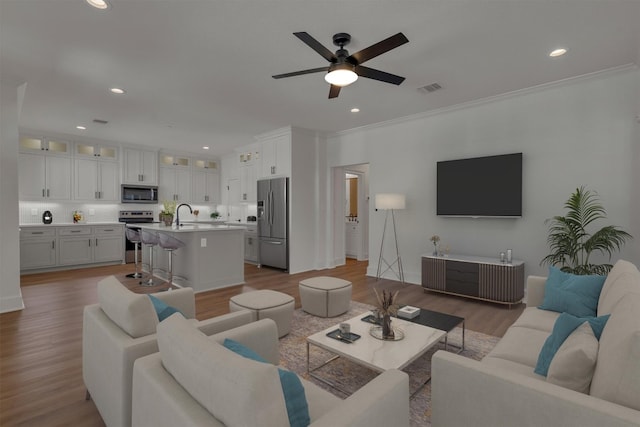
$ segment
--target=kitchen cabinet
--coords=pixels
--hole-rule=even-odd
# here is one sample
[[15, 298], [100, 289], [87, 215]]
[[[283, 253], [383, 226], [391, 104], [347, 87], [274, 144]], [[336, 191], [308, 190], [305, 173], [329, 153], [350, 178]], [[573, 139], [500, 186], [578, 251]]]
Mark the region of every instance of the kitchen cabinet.
[[265, 178], [277, 176], [283, 176], [290, 177], [291, 173], [291, 132], [283, 133], [259, 138], [261, 145], [261, 172], [258, 178]]
[[124, 225], [119, 223], [107, 225], [91, 225], [81, 224], [70, 226], [65, 225], [59, 226], [51, 225], [43, 227], [22, 226], [20, 233], [20, 251], [21, 257], [20, 266], [21, 270], [50, 270], [67, 268], [73, 266], [79, 266], [119, 262], [124, 262], [125, 247], [124, 234]]
[[247, 226], [247, 230], [245, 232], [245, 256], [244, 254], [245, 261], [256, 263], [258, 262], [258, 247], [257, 226], [251, 225], [252, 226]]
[[120, 202], [119, 191], [118, 168], [117, 162], [95, 160], [91, 159], [77, 159], [76, 157], [75, 162], [74, 199], [78, 200], [95, 201], [94, 200]]
[[18, 158], [19, 166], [19, 194], [20, 200], [71, 200], [72, 177], [71, 170], [71, 158], [38, 153], [20, 153]]
[[191, 162], [189, 157], [162, 153], [160, 155], [160, 167], [189, 167]]
[[69, 142], [41, 137], [25, 136], [21, 136], [19, 140], [19, 147], [21, 152], [36, 152], [41, 151], [51, 155], [64, 155], [68, 156], [70, 153], [70, 144]]
[[20, 270], [54, 267], [57, 262], [56, 253], [56, 234], [54, 229], [43, 227], [35, 228], [21, 229], [20, 234]]
[[91, 228], [86, 226], [80, 226], [76, 227], [65, 227], [59, 230], [58, 246], [59, 248], [59, 256], [58, 265], [66, 265], [87, 264], [92, 262], [93, 258], [93, 238]]
[[213, 172], [206, 170], [201, 171], [199, 170], [193, 170], [192, 175], [192, 194], [191, 201], [195, 203], [216, 204], [220, 204], [220, 187], [219, 176], [217, 172]]
[[166, 168], [160, 168], [159, 179], [159, 201], [170, 200], [178, 202], [188, 202], [191, 197], [191, 173], [190, 169]]
[[257, 199], [257, 180], [261, 167], [261, 153], [262, 149], [260, 143], [254, 143], [236, 150], [236, 154], [240, 183], [240, 189], [239, 200], [242, 202], [255, 202]]
[[94, 242], [93, 251], [93, 262], [99, 262], [117, 261], [124, 259], [124, 231], [122, 226], [118, 225], [119, 226], [94, 226], [92, 230]]
[[131, 148], [123, 148], [122, 152], [123, 156], [122, 167], [122, 183], [128, 184], [155, 185], [158, 183], [158, 156], [157, 152], [148, 150], [143, 150]]
[[105, 160], [117, 160], [117, 156], [118, 148], [114, 146], [110, 146], [94, 144], [80, 143], [75, 143], [75, 154], [76, 158], [85, 157], [98, 157]]

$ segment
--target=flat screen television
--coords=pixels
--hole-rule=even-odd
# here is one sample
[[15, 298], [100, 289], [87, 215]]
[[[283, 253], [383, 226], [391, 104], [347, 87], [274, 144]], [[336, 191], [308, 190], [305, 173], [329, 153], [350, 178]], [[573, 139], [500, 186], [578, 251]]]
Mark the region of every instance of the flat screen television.
[[437, 162], [437, 215], [441, 216], [464, 217], [487, 217], [516, 218], [522, 216], [522, 153], [508, 154]]

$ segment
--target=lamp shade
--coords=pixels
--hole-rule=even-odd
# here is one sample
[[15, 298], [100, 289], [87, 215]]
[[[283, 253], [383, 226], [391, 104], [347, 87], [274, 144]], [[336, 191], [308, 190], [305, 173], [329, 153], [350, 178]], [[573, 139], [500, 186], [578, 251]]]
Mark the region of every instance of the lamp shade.
[[354, 82], [358, 79], [358, 75], [354, 71], [352, 65], [348, 64], [337, 64], [331, 66], [328, 73], [325, 76], [325, 81], [333, 85], [341, 87], [347, 86]]
[[375, 195], [375, 208], [379, 210], [388, 210], [393, 209], [397, 210], [401, 209], [405, 209], [406, 199], [404, 194], [388, 193], [381, 193]]

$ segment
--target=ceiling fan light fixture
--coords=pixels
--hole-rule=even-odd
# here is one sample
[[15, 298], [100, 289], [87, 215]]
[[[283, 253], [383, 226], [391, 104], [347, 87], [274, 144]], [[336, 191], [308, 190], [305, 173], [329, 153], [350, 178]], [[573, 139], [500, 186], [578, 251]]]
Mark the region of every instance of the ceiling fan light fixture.
[[347, 86], [353, 83], [358, 79], [358, 75], [353, 71], [353, 67], [348, 64], [341, 64], [334, 67], [330, 68], [329, 72], [325, 75], [325, 81], [331, 84], [336, 86], [343, 87]]

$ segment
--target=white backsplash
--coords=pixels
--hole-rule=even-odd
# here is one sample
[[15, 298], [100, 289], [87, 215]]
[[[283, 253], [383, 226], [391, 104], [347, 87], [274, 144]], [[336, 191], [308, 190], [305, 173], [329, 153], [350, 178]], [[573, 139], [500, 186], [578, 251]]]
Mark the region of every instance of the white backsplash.
[[[68, 202], [62, 203], [40, 202], [28, 202], [24, 201], [19, 203], [19, 212], [20, 224], [42, 224], [42, 216], [45, 210], [50, 210], [53, 216], [53, 224], [67, 224], [73, 222], [72, 216], [74, 211], [83, 211], [86, 223], [107, 222], [118, 222], [119, 210], [152, 210], [157, 220], [162, 205], [136, 204], [101, 204], [79, 203]], [[192, 208], [199, 210], [198, 220], [204, 221], [210, 219], [210, 214], [214, 209], [214, 207], [209, 205], [199, 205], [191, 204]], [[181, 220], [190, 221], [195, 221], [196, 217], [189, 213], [188, 209], [181, 208], [180, 212]], [[217, 206], [215, 209], [222, 214], [223, 206]]]

